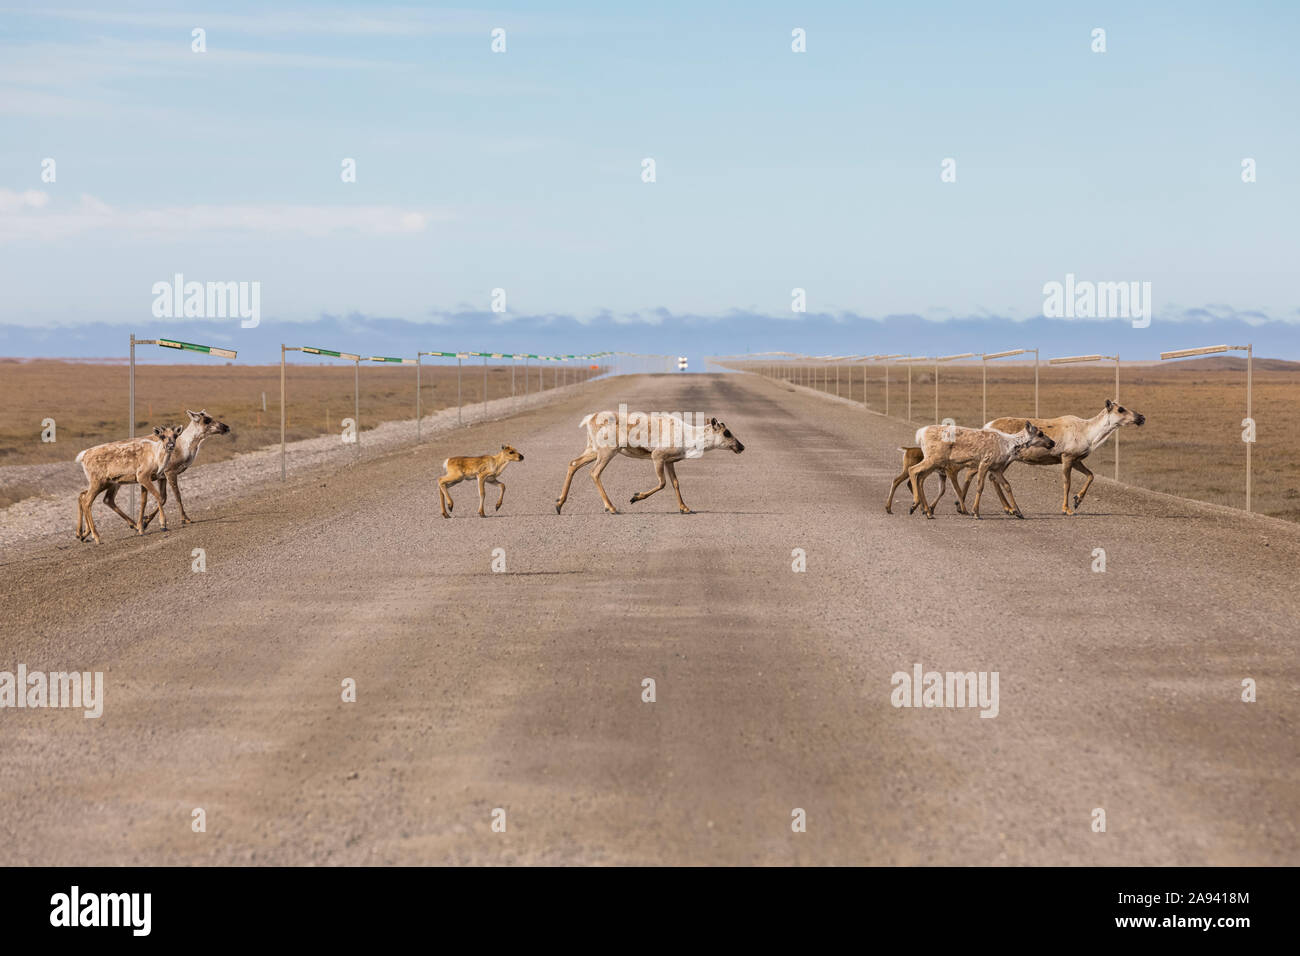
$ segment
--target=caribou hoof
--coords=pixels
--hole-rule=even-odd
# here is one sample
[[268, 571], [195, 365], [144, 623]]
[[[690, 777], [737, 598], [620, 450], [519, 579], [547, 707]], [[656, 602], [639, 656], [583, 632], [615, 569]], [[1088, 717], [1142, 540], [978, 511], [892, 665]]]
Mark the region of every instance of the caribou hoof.
[[919, 505], [919, 503], [914, 503], [909, 509], [908, 514], [913, 514]]
[[639, 495], [634, 494], [630, 500], [628, 504], [633, 504], [637, 503], [640, 499]]
[[562, 504], [557, 501], [555, 508], [557, 515], [561, 513]]
[[1025, 515], [1018, 509], [1011, 513], [1018, 519], [1025, 520]]
[[1076, 510], [1081, 504], [1081, 498], [1078, 494], [1073, 497], [1073, 505]]

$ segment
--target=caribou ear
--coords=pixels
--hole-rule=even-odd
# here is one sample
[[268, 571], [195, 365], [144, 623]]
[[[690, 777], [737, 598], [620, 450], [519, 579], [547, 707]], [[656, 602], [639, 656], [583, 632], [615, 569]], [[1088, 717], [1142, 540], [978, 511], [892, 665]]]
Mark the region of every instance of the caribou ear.
[[160, 435], [162, 431], [161, 427], [155, 426], [152, 432], [156, 435]]
[[202, 416], [202, 412], [197, 413], [191, 410], [186, 410], [186, 413], [192, 421], [197, 422], [201, 420]]
[[710, 423], [711, 425], [716, 427], [718, 424], [718, 420], [715, 418], [710, 418]]
[[1107, 398], [1105, 404], [1106, 410], [1109, 411], [1114, 408], [1114, 402], [1109, 398]]
[[1040, 430], [1031, 422], [1026, 423], [1026, 430], [1028, 435], [1033, 436], [1040, 434]]

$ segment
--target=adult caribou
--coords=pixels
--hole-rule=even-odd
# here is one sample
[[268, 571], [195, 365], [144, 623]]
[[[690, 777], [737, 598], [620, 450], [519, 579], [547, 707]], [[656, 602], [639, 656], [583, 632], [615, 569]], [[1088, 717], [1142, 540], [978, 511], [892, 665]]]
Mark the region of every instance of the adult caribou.
[[616, 454], [652, 460], [659, 483], [649, 491], [632, 495], [631, 504], [649, 497], [665, 487], [666, 479], [672, 482], [681, 514], [692, 513], [682, 499], [674, 464], [688, 457], [698, 457], [708, 450], [727, 449], [739, 454], [745, 447], [720, 420], [712, 417], [702, 424], [690, 424], [681, 414], [629, 412], [621, 405], [618, 411], [603, 411], [586, 415], [579, 425], [587, 431], [587, 444], [583, 454], [570, 462], [563, 488], [555, 506], [558, 515], [566, 501], [574, 474], [583, 466], [595, 462], [591, 476], [608, 514], [618, 514], [600, 482], [601, 473]]
[[[1102, 411], [1088, 420], [1070, 415], [1048, 419], [1013, 417], [998, 418], [985, 424], [984, 428], [1010, 433], [1019, 431], [1032, 424], [1054, 441], [1054, 448], [1028, 448], [1019, 460], [1031, 465], [1060, 465], [1062, 469], [1063, 495], [1062, 512], [1072, 516], [1081, 504], [1095, 477], [1082, 461], [1118, 428], [1130, 424], [1140, 427], [1145, 423], [1145, 415], [1124, 407], [1108, 398]], [[1078, 471], [1086, 477], [1085, 484], [1074, 497], [1072, 509], [1070, 495], [1072, 471]], [[961, 509], [976, 471], [970, 470], [964, 486], [957, 489]], [[1010, 513], [1012, 509], [995, 483], [1005, 511]]]
[[230, 433], [229, 425], [210, 417], [204, 408], [198, 413], [187, 409], [186, 413], [190, 420], [177, 438], [175, 450], [165, 470], [166, 483], [159, 484], [158, 507], [143, 518], [143, 526], [147, 528], [148, 523], [161, 512], [167, 497], [167, 484], [172, 488], [183, 525], [193, 522], [185, 512], [179, 489], [178, 477], [192, 465], [204, 440], [211, 435]]

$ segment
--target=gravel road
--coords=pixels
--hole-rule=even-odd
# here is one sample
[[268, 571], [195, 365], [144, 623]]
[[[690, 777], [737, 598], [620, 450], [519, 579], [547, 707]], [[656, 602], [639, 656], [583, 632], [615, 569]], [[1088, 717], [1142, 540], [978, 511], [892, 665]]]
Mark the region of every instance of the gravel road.
[[[359, 464], [299, 466], [286, 482], [229, 482], [224, 498], [187, 482], [187, 507], [197, 523], [138, 538], [105, 511], [99, 547], [72, 539], [73, 505], [65, 506], [66, 534], [24, 540], [0, 557], [0, 669], [103, 671], [103, 717], [62, 709], [0, 709], [0, 864], [462, 863], [701, 864], [1300, 864], [1296, 630], [1300, 527], [1097, 480], [1079, 516], [1060, 516], [1057, 471], [1015, 466], [1007, 473], [1029, 520], [1007, 519], [994, 504], [980, 523], [953, 513], [950, 493], [932, 521], [881, 507], [912, 426], [754, 376], [659, 375], [600, 380], [512, 416], [385, 449], [375, 442]], [[603, 478], [622, 515], [605, 515], [587, 474], [579, 473], [562, 517], [552, 507], [568, 461], [582, 451], [581, 416], [622, 402], [644, 410], [699, 411], [723, 418], [747, 448], [680, 463], [681, 492], [696, 514], [679, 516], [670, 488], [634, 506], [627, 499], [655, 484], [650, 463], [617, 457]], [[457, 486], [455, 518], [440, 519], [434, 482], [445, 456], [489, 452], [505, 442], [526, 455], [505, 471], [505, 508], [480, 520], [472, 487]], [[998, 674], [997, 716], [969, 707], [893, 707], [892, 674], [924, 670]], [[1242, 680], [1256, 681], [1258, 701], [1242, 702]], [[356, 681], [356, 703], [341, 700], [344, 680]], [[192, 571], [194, 549], [204, 549], [206, 572]], [[193, 832], [194, 809], [206, 812], [206, 832]], [[493, 832], [494, 809], [505, 810], [505, 832]], [[806, 815], [806, 833], [791, 830], [797, 808]], [[1095, 809], [1105, 810], [1106, 832], [1094, 832]]]

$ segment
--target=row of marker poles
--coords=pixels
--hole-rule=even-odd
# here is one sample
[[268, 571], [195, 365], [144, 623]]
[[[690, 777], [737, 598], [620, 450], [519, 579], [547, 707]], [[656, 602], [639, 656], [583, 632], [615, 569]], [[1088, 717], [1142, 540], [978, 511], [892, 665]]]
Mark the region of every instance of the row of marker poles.
[[[295, 351], [354, 361], [354, 440], [356, 456], [360, 457], [359, 370], [362, 355], [308, 346], [288, 346], [282, 343], [280, 359], [280, 397], [281, 465], [282, 481], [287, 478], [286, 432], [287, 428], [287, 373], [286, 352]], [[129, 381], [128, 434], [134, 439], [136, 431], [136, 345], [151, 345], [230, 359], [238, 358], [236, 350], [187, 342], [171, 338], [141, 339], [131, 333], [129, 340]], [[614, 352], [602, 352], [589, 355], [544, 356], [527, 354], [474, 353], [484, 358], [484, 386], [483, 401], [487, 402], [488, 358], [510, 358], [512, 362], [511, 389], [512, 399], [515, 394], [514, 363], [522, 356], [525, 362], [525, 397], [528, 393], [528, 362], [529, 358], [566, 363], [580, 360], [586, 362], [611, 356]], [[470, 353], [432, 352], [418, 352], [415, 359], [371, 355], [367, 361], [397, 364], [415, 364], [417, 368], [417, 390], [416, 405], [417, 441], [421, 436], [421, 400], [420, 357], [426, 355], [458, 358], [458, 423], [463, 421], [461, 394], [461, 360]], [[135, 484], [130, 487], [130, 507], [133, 514], [136, 508]], [[565, 364], [565, 385], [569, 381], [568, 364]], [[557, 365], [555, 385], [559, 385], [559, 369]], [[544, 380], [538, 382], [544, 389]]]
[[[769, 352], [722, 358], [714, 357], [709, 360], [726, 367], [726, 361], [750, 363], [756, 358], [771, 357], [784, 360], [759, 363], [769, 377], [816, 387], [815, 365], [810, 367], [809, 361], [820, 363], [823, 369], [823, 385], [829, 393], [827, 362], [884, 362], [885, 414], [889, 416], [889, 363], [902, 363], [908, 366], [907, 420], [912, 422], [911, 369], [914, 364], [933, 362], [935, 367], [935, 422], [939, 423], [939, 367], [941, 363], [976, 357], [977, 353], [968, 353], [932, 358], [909, 355], [811, 356], [786, 352]], [[1240, 345], [1221, 345], [1161, 352], [1161, 360], [1172, 360], [1233, 351], [1244, 351], [1246, 355], [1246, 416], [1242, 423], [1245, 454], [1245, 510], [1250, 514], [1253, 509], [1252, 447], [1258, 437], [1253, 415], [1253, 344]], [[1036, 348], [977, 354], [981, 361], [982, 421], [988, 422], [987, 395], [987, 370], [989, 361], [1032, 353], [1034, 357], [1034, 418], [1040, 417], [1040, 352]], [[1094, 354], [1049, 358], [1048, 365], [1061, 365], [1108, 361], [1115, 362], [1114, 400], [1118, 405], [1120, 398], [1120, 355]], [[1117, 429], [1112, 437], [1114, 442], [1114, 477], [1117, 482], [1120, 477], [1120, 435]], [[866, 403], [866, 384], [864, 363], [863, 398], [864, 408]], [[835, 394], [839, 394], [838, 363]], [[850, 373], [850, 401], [852, 397], [852, 377]]]
[[[488, 359], [509, 359], [511, 363], [511, 399], [517, 399], [516, 368], [519, 358], [524, 360], [524, 399], [530, 394], [530, 359], [536, 359], [540, 362], [553, 361], [564, 365], [566, 386], [569, 378], [569, 363], [604, 358], [616, 353], [603, 352], [586, 355], [566, 355], [548, 356], [529, 353], [502, 353], [429, 351], [417, 353], [417, 441], [421, 438], [420, 422], [421, 416], [419, 363], [422, 356], [453, 357], [457, 358], [457, 415], [458, 425], [463, 425], [463, 362], [465, 358], [479, 357], [483, 359], [483, 383], [482, 400], [485, 405], [488, 400], [489, 382]], [[545, 390], [544, 368], [539, 364], [539, 390]], [[554, 387], [560, 387], [560, 366], [556, 366]]]
[[[829, 363], [836, 363], [836, 396], [840, 394], [839, 364], [846, 361], [853, 363], [870, 361], [903, 364], [907, 366], [907, 420], [912, 421], [912, 369], [915, 365], [933, 363], [935, 378], [935, 421], [939, 422], [939, 366], [943, 363], [976, 357], [977, 353], [965, 353], [931, 358], [923, 356], [895, 354], [828, 356], [808, 356], [795, 353], [778, 352], [757, 354], [785, 357], [795, 363], [784, 366], [788, 374], [781, 376], [780, 368], [775, 362], [768, 365], [773, 378], [780, 376], [806, 386], [817, 388], [816, 362], [822, 367], [822, 387], [829, 393]], [[1007, 357], [1032, 353], [1034, 357], [1034, 417], [1040, 417], [1039, 349], [1016, 349], [1002, 352], [981, 354], [983, 399], [982, 414], [987, 422], [987, 361]], [[885, 415], [889, 415], [889, 363], [884, 367]], [[852, 377], [850, 372], [849, 386], [851, 399]], [[864, 405], [866, 381], [864, 364]]]

